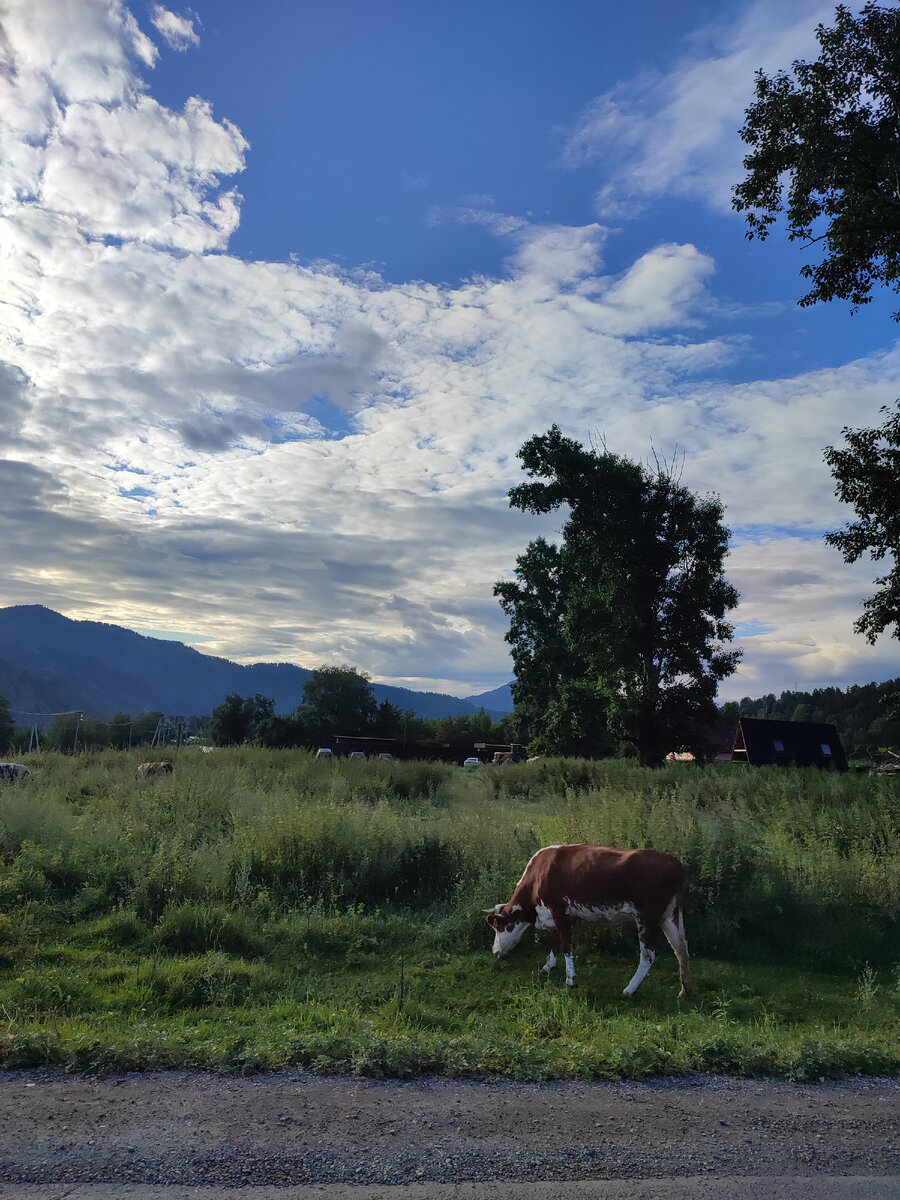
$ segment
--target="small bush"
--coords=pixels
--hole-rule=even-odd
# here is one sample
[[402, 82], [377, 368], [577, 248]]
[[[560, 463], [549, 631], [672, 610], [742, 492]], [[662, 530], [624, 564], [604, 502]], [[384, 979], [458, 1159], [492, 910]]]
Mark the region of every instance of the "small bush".
[[166, 907], [152, 933], [153, 943], [173, 953], [198, 954], [213, 950], [219, 950], [236, 955], [254, 955], [263, 951], [265, 940], [257, 922], [247, 914], [231, 912], [222, 905], [208, 905], [171, 904]]

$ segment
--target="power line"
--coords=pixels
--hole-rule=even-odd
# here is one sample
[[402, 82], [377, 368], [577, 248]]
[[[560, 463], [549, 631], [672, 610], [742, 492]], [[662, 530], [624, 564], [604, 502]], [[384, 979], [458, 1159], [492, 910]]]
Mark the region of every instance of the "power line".
[[74, 710], [65, 710], [61, 712], [30, 712], [23, 710], [8, 710], [11, 715], [16, 715], [34, 717], [51, 717], [69, 715], [75, 715], [84, 711], [80, 709]]

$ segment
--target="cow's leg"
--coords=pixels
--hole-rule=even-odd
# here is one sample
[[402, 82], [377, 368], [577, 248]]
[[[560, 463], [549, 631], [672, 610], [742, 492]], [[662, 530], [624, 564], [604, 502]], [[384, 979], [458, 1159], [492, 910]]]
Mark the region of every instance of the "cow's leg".
[[555, 967], [557, 960], [556, 948], [551, 948], [548, 958], [546, 962], [541, 969], [541, 973], [548, 975], [551, 970]]
[[627, 996], [633, 995], [649, 971], [656, 956], [656, 940], [658, 933], [658, 925], [638, 921], [638, 929], [640, 952], [639, 965], [634, 975], [622, 993]]
[[685, 935], [683, 921], [683, 912], [677, 896], [670, 905], [662, 921], [661, 927], [664, 934], [675, 954], [679, 964], [681, 987], [679, 998], [685, 997], [690, 989], [692, 983], [687, 939]]
[[572, 925], [568, 915], [564, 912], [553, 910], [552, 915], [557, 934], [557, 949], [563, 953], [565, 961], [567, 986], [571, 987], [575, 985], [575, 972], [571, 938]]

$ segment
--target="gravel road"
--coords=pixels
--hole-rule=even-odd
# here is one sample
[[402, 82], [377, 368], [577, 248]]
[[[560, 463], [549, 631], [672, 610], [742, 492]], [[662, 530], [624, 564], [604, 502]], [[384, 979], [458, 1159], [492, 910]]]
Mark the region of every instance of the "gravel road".
[[0, 1198], [176, 1200], [208, 1199], [241, 1188], [241, 1200], [287, 1200], [292, 1195], [398, 1200], [678, 1200], [682, 1197], [811, 1200], [834, 1197], [874, 1200], [900, 1197], [900, 1079], [861, 1079], [813, 1085], [714, 1077], [591, 1085], [379, 1081], [312, 1077], [292, 1073], [236, 1078], [194, 1072], [131, 1074], [101, 1078], [24, 1071], [0, 1073]]

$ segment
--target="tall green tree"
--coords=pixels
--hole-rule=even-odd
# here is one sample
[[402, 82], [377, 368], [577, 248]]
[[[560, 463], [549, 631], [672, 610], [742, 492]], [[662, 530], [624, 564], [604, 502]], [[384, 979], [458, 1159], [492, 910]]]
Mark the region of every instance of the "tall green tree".
[[517, 670], [514, 697], [542, 727], [539, 737], [563, 750], [573, 740], [592, 736], [602, 744], [611, 735], [631, 746], [645, 765], [657, 763], [673, 748], [698, 744], [717, 714], [714, 702], [718, 684], [735, 670], [741, 652], [725, 649], [734, 632], [725, 617], [738, 601], [737, 591], [722, 576], [729, 537], [718, 498], [695, 496], [664, 468], [653, 472], [613, 453], [586, 449], [554, 426], [545, 434], [532, 437], [518, 453], [531, 481], [510, 490], [510, 505], [538, 515], [567, 509], [561, 544], [552, 552], [538, 538], [518, 561], [515, 581], [501, 581], [494, 588], [511, 620], [508, 638]]
[[566, 620], [570, 595], [566, 560], [561, 548], [539, 536], [516, 561], [515, 579], [498, 582], [493, 589], [511, 622], [506, 638], [511, 648], [515, 680], [512, 686], [516, 740], [530, 745], [538, 753], [561, 753], [592, 757], [606, 756], [614, 752], [615, 746], [608, 729], [608, 700], [592, 676], [589, 663], [575, 648], [568, 636]]
[[800, 274], [812, 284], [799, 303], [804, 306], [837, 298], [850, 301], [855, 309], [870, 302], [872, 287], [881, 284], [900, 291], [900, 9], [868, 2], [856, 16], [844, 5], [837, 7], [834, 27], [817, 26], [816, 34], [822, 52], [814, 61], [795, 60], [791, 73], [781, 71], [771, 76], [757, 71], [755, 101], [747, 108], [741, 136], [750, 149], [743, 162], [748, 176], [733, 189], [733, 206], [747, 218], [747, 237], [764, 240], [783, 215], [790, 240], [821, 248], [820, 260], [804, 265]]
[[371, 732], [373, 736], [385, 738], [398, 739], [402, 737], [404, 722], [404, 711], [398, 706], [393, 704], [388, 700], [383, 700], [378, 706], [371, 725]]
[[304, 685], [302, 706], [298, 714], [315, 738], [335, 734], [362, 735], [370, 732], [377, 713], [377, 705], [373, 695], [368, 675], [350, 666], [321, 666], [313, 670], [311, 679]]
[[852, 505], [858, 517], [840, 530], [826, 534], [826, 541], [840, 550], [847, 562], [853, 563], [866, 553], [876, 560], [891, 559], [894, 565], [888, 574], [875, 580], [878, 591], [864, 603], [864, 614], [855, 622], [855, 629], [872, 644], [882, 632], [893, 626], [893, 636], [900, 638], [900, 401], [895, 410], [881, 409], [886, 417], [884, 424], [876, 429], [843, 429], [845, 444], [842, 448], [827, 447], [825, 457], [837, 482], [836, 494], [840, 500]]
[[243, 698], [237, 692], [227, 696], [223, 704], [214, 708], [211, 715], [210, 733], [215, 745], [228, 745], [241, 744], [252, 739], [261, 723], [268, 721], [274, 716], [274, 700], [258, 694], [252, 697]]

